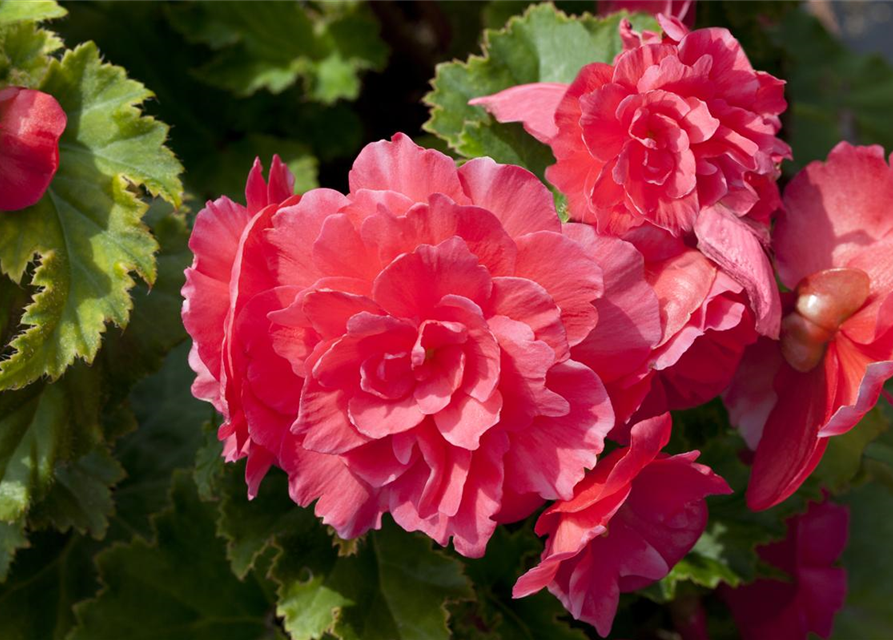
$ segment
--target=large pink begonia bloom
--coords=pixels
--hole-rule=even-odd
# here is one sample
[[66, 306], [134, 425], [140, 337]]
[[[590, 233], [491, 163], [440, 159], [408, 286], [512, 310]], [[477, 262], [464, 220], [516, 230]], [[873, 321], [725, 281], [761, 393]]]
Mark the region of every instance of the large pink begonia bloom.
[[54, 97], [42, 92], [18, 87], [8, 87], [0, 90], [0, 211], [16, 211], [33, 205], [42, 197], [55, 174], [59, 164], [58, 142], [67, 124], [67, 116]]
[[536, 525], [536, 533], [549, 536], [539, 565], [520, 577], [514, 588], [513, 597], [523, 597], [547, 587], [576, 619], [588, 622], [604, 637], [609, 633], [617, 608], [620, 593], [638, 590], [667, 575], [672, 567], [689, 551], [701, 535], [707, 523], [705, 496], [732, 492], [726, 482], [705, 466], [695, 462], [698, 451], [672, 456], [659, 453], [670, 439], [671, 421], [668, 413], [639, 423], [631, 428], [631, 446], [616, 450], [601, 460], [594, 470], [578, 485], [571, 500], [556, 502], [543, 513]]
[[[574, 487], [594, 464], [615, 418], [603, 384], [592, 369], [572, 359], [570, 351], [598, 327], [611, 337], [610, 322], [625, 327], [658, 322], [626, 295], [607, 306], [611, 291], [635, 290], [637, 275], [613, 266], [609, 247], [635, 252], [621, 240], [607, 239], [603, 256], [593, 255], [562, 229], [549, 192], [529, 171], [480, 158], [457, 168], [450, 158], [433, 150], [424, 150], [399, 133], [393, 140], [367, 145], [353, 165], [348, 196], [324, 188], [308, 192], [296, 204], [276, 202], [252, 212], [222, 198], [201, 212], [191, 239], [197, 262], [188, 274], [184, 320], [195, 342], [196, 395], [213, 400], [229, 419], [221, 430], [230, 458], [248, 455], [248, 479], [253, 491], [271, 463], [289, 472], [292, 497], [303, 506], [317, 499], [316, 512], [345, 538], [378, 526], [385, 511], [407, 530], [419, 530], [469, 556], [480, 556], [497, 522], [525, 517], [545, 500], [571, 498]], [[626, 337], [629, 353], [646, 355], [652, 343], [638, 334]]]
[[826, 639], [831, 633], [835, 614], [844, 606], [847, 587], [847, 577], [845, 569], [835, 565], [846, 545], [848, 534], [848, 512], [845, 507], [826, 502], [811, 504], [805, 514], [791, 518], [788, 523], [788, 534], [785, 540], [759, 548], [758, 553], [763, 561], [782, 570], [790, 576], [790, 580], [761, 579], [753, 583], [734, 589], [723, 584], [720, 593], [731, 609], [743, 640], [806, 640], [812, 632]]
[[826, 163], [812, 162], [791, 181], [784, 193], [786, 212], [778, 221], [773, 240], [780, 279], [793, 293], [788, 296], [780, 343], [762, 339], [746, 352], [735, 378], [725, 397], [733, 423], [739, 426], [750, 447], [757, 448], [747, 496], [749, 506], [757, 510], [771, 507], [790, 496], [819, 463], [830, 437], [848, 432], [877, 402], [885, 381], [893, 375], [893, 211], [893, 173], [880, 147], [856, 147], [841, 142], [830, 154]]
[[695, 19], [695, 12], [696, 0], [597, 0], [598, 14], [602, 16], [621, 11], [636, 12], [645, 12], [654, 15], [662, 14], [673, 17], [689, 27], [693, 26]]
[[567, 196], [572, 219], [597, 225], [599, 232], [622, 236], [640, 225], [655, 225], [674, 235], [696, 237], [699, 250], [747, 290], [760, 333], [774, 337], [779, 333], [780, 305], [772, 268], [764, 250], [772, 208], [765, 203], [777, 202], [778, 163], [791, 154], [788, 146], [776, 136], [780, 126], [779, 114], [786, 108], [781, 80], [753, 69], [739, 44], [727, 30], [716, 28], [689, 31], [675, 19], [659, 16], [665, 32], [662, 42], [652, 35], [639, 39], [625, 22], [620, 29], [626, 48], [611, 65], [598, 62], [583, 67], [572, 84], [540, 83], [513, 87], [497, 94], [472, 100], [470, 104], [483, 106], [501, 122], [520, 121], [531, 135], [550, 146], [558, 162], [547, 169], [547, 178]]

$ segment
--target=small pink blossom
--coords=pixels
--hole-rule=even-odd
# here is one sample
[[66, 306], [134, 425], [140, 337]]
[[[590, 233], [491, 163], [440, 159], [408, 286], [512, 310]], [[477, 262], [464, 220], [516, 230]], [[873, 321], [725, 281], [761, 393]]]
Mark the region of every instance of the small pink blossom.
[[48, 94], [39, 91], [17, 87], [0, 88], [0, 211], [15, 211], [34, 205], [44, 194], [55, 174], [59, 164], [58, 142], [67, 124], [67, 116], [55, 99]]
[[660, 17], [665, 34], [661, 41], [653, 34], [636, 35], [625, 22], [620, 29], [626, 48], [611, 65], [598, 62], [583, 67], [572, 84], [527, 84], [469, 102], [487, 108], [500, 122], [521, 121], [530, 134], [550, 146], [558, 162], [547, 169], [547, 177], [567, 198], [572, 219], [597, 225], [599, 232], [622, 236], [642, 225], [657, 226], [679, 237], [694, 236], [702, 253], [745, 288], [756, 316], [757, 330], [764, 335], [777, 336], [780, 310], [772, 269], [763, 248], [768, 236], [769, 203], [777, 202], [778, 163], [791, 154], [787, 145], [777, 137], [780, 126], [779, 116], [786, 107], [781, 80], [753, 69], [738, 42], [725, 28], [689, 31], [675, 19]]
[[520, 598], [547, 587], [574, 617], [594, 625], [600, 635], [605, 636], [609, 633], [617, 607], [620, 593], [638, 590], [667, 575], [672, 567], [689, 551], [701, 535], [707, 523], [705, 496], [732, 492], [725, 481], [706, 467], [695, 462], [698, 452], [670, 456], [659, 453], [669, 440], [672, 423], [668, 413], [632, 426], [630, 446], [613, 451], [598, 464], [575, 489], [573, 499], [555, 502], [544, 512], [536, 524], [536, 533], [549, 536], [539, 565], [524, 574], [515, 584], [513, 596]]
[[[481, 158], [457, 168], [451, 159], [433, 150], [424, 150], [399, 133], [393, 140], [368, 145], [353, 164], [348, 195], [322, 188], [289, 199], [284, 169], [275, 167], [268, 187], [255, 169], [249, 179], [247, 209], [222, 198], [200, 212], [190, 245], [197, 255], [185, 288], [184, 321], [195, 343], [192, 362], [198, 374], [194, 393], [215, 403], [228, 419], [221, 429], [229, 459], [248, 456], [248, 482], [252, 493], [272, 463], [289, 473], [292, 498], [305, 507], [316, 499], [316, 513], [346, 538], [378, 526], [385, 511], [407, 530], [422, 530], [443, 545], [451, 539], [460, 554], [480, 556], [497, 522], [524, 518], [546, 500], [571, 498], [575, 486], [594, 465], [615, 417], [598, 371], [575, 360], [572, 351], [598, 329], [609, 340], [614, 326], [625, 338], [613, 355], [645, 360], [659, 333], [656, 305], [640, 308], [632, 293], [649, 289], [639, 273], [618, 268], [620, 258], [636, 260], [637, 251], [619, 239], [606, 239], [601, 250], [586, 245], [558, 221], [550, 192], [528, 171]], [[632, 330], [641, 322], [647, 335]]]
[[885, 381], [893, 375], [893, 217], [889, 214], [893, 195], [893, 173], [880, 147], [855, 147], [841, 142], [830, 154], [826, 163], [813, 162], [792, 180], [784, 192], [786, 212], [777, 223], [773, 240], [781, 282], [793, 292], [785, 296], [781, 341], [761, 340], [746, 352], [736, 377], [725, 397], [732, 419], [756, 453], [747, 498], [752, 509], [766, 509], [784, 500], [795, 491], [820, 461], [830, 437], [848, 432], [876, 404]]
[[811, 504], [805, 514], [791, 518], [788, 522], [788, 534], [785, 540], [758, 548], [760, 559], [790, 575], [790, 580], [764, 579], [733, 589], [725, 585], [719, 591], [731, 609], [743, 640], [806, 640], [812, 632], [826, 639], [831, 633], [835, 614], [843, 607], [847, 588], [846, 570], [835, 565], [846, 545], [848, 534], [848, 512], [846, 508], [829, 502]]

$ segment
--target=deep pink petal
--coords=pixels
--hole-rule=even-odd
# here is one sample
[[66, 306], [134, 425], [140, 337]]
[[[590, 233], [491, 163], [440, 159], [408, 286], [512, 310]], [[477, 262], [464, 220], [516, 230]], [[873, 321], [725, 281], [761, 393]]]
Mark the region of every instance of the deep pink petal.
[[0, 211], [16, 211], [33, 205], [41, 198], [52, 180], [59, 165], [59, 140], [67, 125], [67, 116], [56, 100], [50, 95], [39, 91], [12, 86], [0, 90], [0, 167]]

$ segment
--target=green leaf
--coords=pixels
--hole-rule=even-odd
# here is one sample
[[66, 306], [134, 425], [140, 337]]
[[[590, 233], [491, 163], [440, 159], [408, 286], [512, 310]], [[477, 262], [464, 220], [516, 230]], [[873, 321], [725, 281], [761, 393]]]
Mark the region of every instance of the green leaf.
[[458, 562], [433, 549], [431, 541], [422, 536], [405, 533], [388, 519], [380, 531], [374, 532], [356, 555], [339, 558], [324, 530], [283, 537], [278, 545], [281, 549], [270, 574], [280, 584], [278, 612], [293, 640], [321, 638], [328, 632], [344, 640], [444, 640], [448, 637], [446, 602], [473, 598], [473, 591]]
[[123, 69], [103, 64], [94, 45], [86, 44], [52, 62], [40, 89], [56, 97], [68, 115], [68, 126], [60, 142], [60, 169], [46, 194], [36, 206], [0, 218], [0, 269], [18, 283], [36, 255], [41, 257], [30, 284], [40, 289], [21, 319], [27, 329], [10, 343], [14, 354], [0, 363], [0, 388], [19, 388], [45, 375], [55, 379], [78, 357], [91, 362], [98, 351], [107, 320], [124, 327], [133, 303], [128, 293], [134, 284], [129, 272], [135, 271], [151, 285], [156, 275], [154, 252], [158, 246], [140, 219], [147, 208], [133, 188], [137, 184], [177, 205], [180, 200], [179, 164], [164, 144], [168, 128], [151, 118], [142, 117], [136, 106], [151, 95], [141, 84], [127, 79]]
[[105, 447], [99, 447], [82, 457], [56, 469], [54, 483], [46, 498], [36, 505], [29, 517], [29, 523], [39, 528], [50, 525], [62, 532], [74, 529], [82, 533], [89, 532], [95, 539], [103, 539], [108, 527], [108, 519], [114, 509], [111, 488], [124, 477], [124, 469]]
[[79, 604], [75, 609], [77, 624], [69, 640], [117, 640], [121, 638], [155, 640], [247, 640], [277, 637], [277, 633], [268, 616], [269, 604], [260, 586], [254, 581], [241, 582], [231, 573], [221, 541], [215, 539], [213, 507], [200, 501], [189, 475], [179, 473], [174, 476], [171, 507], [152, 519], [156, 533], [154, 544], [137, 537], [129, 545], [116, 545], [101, 552], [96, 559], [102, 586], [95, 599]]
[[893, 537], [893, 495], [877, 484], [868, 483], [840, 497], [839, 501], [848, 506], [850, 511], [849, 540], [842, 557], [842, 562], [847, 571], [847, 596], [844, 608], [836, 617], [832, 639], [836, 640], [888, 638], [893, 627], [893, 610], [890, 605], [893, 588], [893, 557], [890, 553], [890, 542]]
[[62, 42], [55, 34], [37, 27], [34, 23], [24, 22], [5, 27], [0, 25], [0, 86], [9, 85], [35, 88], [39, 86], [51, 60], [49, 56], [63, 46]]
[[196, 4], [171, 8], [169, 15], [173, 25], [188, 39], [206, 44], [220, 52], [195, 74], [204, 81], [242, 95], [249, 95], [263, 88], [278, 94], [302, 79], [307, 93], [312, 99], [328, 104], [343, 98], [356, 99], [360, 89], [360, 73], [366, 70], [383, 68], [387, 58], [387, 49], [378, 36], [378, 25], [363, 4], [346, 2], [326, 3], [316, 7], [294, 3], [259, 3], [238, 1], [216, 4]]
[[23, 517], [13, 522], [0, 521], [0, 583], [4, 582], [8, 576], [9, 569], [17, 550], [24, 548], [28, 546], [28, 542], [25, 532], [25, 522]]
[[68, 12], [52, 0], [0, 0], [0, 27], [20, 22], [46, 20], [65, 16]]
[[10, 522], [18, 519], [26, 513], [32, 502], [44, 498], [54, 479], [56, 465], [73, 459], [80, 453], [85, 453], [102, 440], [101, 429], [94, 416], [99, 393], [92, 378], [84, 368], [79, 367], [58, 384], [35, 384], [23, 390], [0, 393], [0, 520]]
[[[28, 517], [31, 527], [53, 526], [65, 530], [71, 527], [102, 539], [114, 507], [109, 488], [121, 479], [122, 471], [118, 461], [109, 455], [109, 443], [133, 426], [133, 418], [123, 404], [137, 380], [161, 364], [163, 353], [186, 337], [179, 318], [184, 268], [191, 256], [186, 245], [187, 231], [182, 217], [156, 204], [147, 216], [162, 245], [155, 288], [150, 292], [141, 286], [130, 326], [125, 332], [112, 331], [92, 368], [79, 362], [55, 383], [38, 382], [21, 390], [0, 392], [0, 520], [22, 522]], [[178, 459], [175, 444], [191, 437], [195, 444], [200, 436], [199, 426], [207, 415], [204, 405], [189, 395], [190, 377], [184, 348], [180, 355], [186, 374], [169, 382], [169, 390], [152, 384], [134, 398], [139, 417], [154, 416], [164, 431], [151, 440], [152, 424], [120, 443], [117, 453], [130, 476], [116, 494], [118, 516], [114, 521], [125, 526], [127, 538], [132, 531], [148, 535], [147, 508], [160, 508], [166, 500], [171, 464], [190, 465], [196, 445]], [[203, 412], [191, 432], [184, 424], [196, 407]], [[142, 482], [148, 482], [152, 489], [146, 490]]]
[[[272, 468], [261, 485], [257, 498], [248, 501], [245, 479], [245, 463], [226, 465], [223, 473], [217, 530], [218, 535], [227, 541], [227, 555], [237, 576], [242, 580], [254, 566], [255, 561], [274, 541], [276, 537], [286, 533], [293, 536], [298, 532], [323, 528], [311, 510], [298, 507], [289, 498], [287, 477], [280, 469]], [[224, 467], [223, 460], [218, 457], [215, 464]]]
[[828, 447], [819, 465], [813, 473], [814, 479], [825, 488], [834, 493], [840, 493], [850, 487], [860, 474], [863, 466], [863, 455], [874, 440], [889, 429], [890, 425], [880, 408], [875, 407], [850, 431], [840, 436], [829, 439]]
[[112, 526], [124, 532], [116, 532], [117, 537], [140, 535], [147, 539], [151, 536], [149, 514], [157, 512], [167, 503], [171, 478], [175, 470], [191, 467], [203, 436], [202, 426], [211, 414], [208, 405], [193, 398], [190, 392], [190, 385], [195, 376], [186, 363], [190, 345], [184, 343], [170, 352], [161, 369], [138, 384], [129, 397], [139, 427], [118, 442], [115, 453], [126, 469], [127, 477], [115, 490], [116, 511]]
[[[423, 99], [431, 108], [431, 116], [424, 129], [444, 139], [460, 154], [467, 157], [489, 155], [500, 162], [520, 163], [542, 177], [545, 166], [554, 162], [550, 150], [527, 135], [519, 125], [499, 125], [480, 107], [467, 105], [472, 98], [489, 95], [516, 85], [538, 82], [571, 83], [584, 65], [594, 62], [610, 62], [623, 49], [617, 26], [623, 16], [616, 14], [602, 19], [586, 14], [580, 17], [569, 17], [550, 4], [532, 5], [522, 16], [511, 18], [505, 28], [498, 30], [485, 30], [481, 56], [472, 56], [465, 62], [451, 62], [438, 65], [432, 91]], [[638, 15], [633, 16], [636, 27], [657, 30], [653, 18]]]
[[785, 93], [791, 107], [785, 130], [794, 150], [794, 162], [784, 164], [787, 171], [792, 174], [813, 160], [824, 160], [831, 148], [843, 139], [862, 144], [880, 144], [889, 150], [893, 147], [893, 123], [889, 117], [889, 106], [893, 100], [893, 67], [881, 57], [855, 53], [846, 48], [840, 41], [827, 32], [818, 20], [804, 11], [790, 11], [779, 26], [770, 30], [776, 44], [784, 51], [785, 65], [781, 75], [787, 82]]
[[94, 594], [97, 588], [93, 557], [98, 548], [98, 542], [75, 534], [65, 536], [52, 532], [33, 535], [31, 547], [19, 553], [7, 582], [0, 587], [0, 637], [4, 640], [65, 640], [74, 622], [73, 605]]
[[227, 468], [222, 462], [223, 443], [217, 438], [217, 431], [212, 422], [206, 422], [203, 426], [203, 439], [195, 455], [195, 463], [193, 478], [197, 486], [199, 494], [202, 500], [209, 501], [219, 499], [220, 486], [222, 482]]

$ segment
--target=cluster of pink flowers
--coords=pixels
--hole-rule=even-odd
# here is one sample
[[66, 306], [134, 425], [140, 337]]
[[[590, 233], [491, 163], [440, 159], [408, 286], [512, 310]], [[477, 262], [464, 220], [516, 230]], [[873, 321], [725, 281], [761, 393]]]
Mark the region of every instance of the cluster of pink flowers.
[[[567, 197], [572, 222], [560, 223], [550, 190], [528, 171], [480, 157], [461, 166], [437, 151], [423, 149], [403, 135], [368, 145], [354, 162], [347, 195], [324, 188], [293, 196], [293, 177], [276, 157], [265, 181], [258, 161], [248, 177], [245, 206], [222, 197], [199, 212], [190, 244], [196, 260], [187, 273], [183, 319], [193, 341], [194, 394], [218, 408], [227, 460], [247, 457], [246, 480], [252, 497], [272, 464], [288, 472], [291, 497], [348, 539], [378, 527], [385, 512], [407, 531], [419, 531], [469, 557], [481, 557], [497, 524], [522, 521], [550, 501], [535, 530], [548, 538], [541, 562], [517, 581], [516, 598], [547, 587], [572, 614], [608, 635], [621, 592], [636, 590], [664, 577], [700, 538], [708, 519], [706, 496], [731, 492], [726, 482], [697, 460], [697, 451], [668, 456], [672, 410], [696, 406], [722, 394], [732, 418], [755, 453], [747, 500], [752, 509], [765, 509], [789, 497], [814, 469], [831, 437], [847, 432], [876, 403], [893, 365], [893, 173], [880, 148], [839, 145], [825, 163], [812, 163], [778, 195], [779, 164], [791, 151], [778, 137], [784, 82], [752, 67], [737, 41], [724, 28], [689, 31], [678, 19], [661, 17], [663, 36], [620, 28], [626, 48], [612, 64], [590, 63], [570, 85], [525, 85], [474, 100], [501, 121], [519, 121], [556, 156], [546, 178]], [[795, 583], [761, 582], [723, 595], [746, 629], [751, 609], [771, 600], [785, 638], [828, 632], [846, 584], [834, 565], [846, 538], [846, 511], [826, 502], [790, 524], [790, 539], [760, 553], [794, 576]], [[819, 605], [811, 584], [832, 575], [836, 591]], [[770, 254], [789, 293], [780, 294]], [[618, 445], [603, 457], [607, 438]]]

